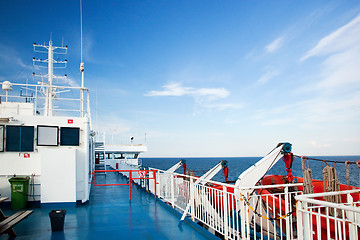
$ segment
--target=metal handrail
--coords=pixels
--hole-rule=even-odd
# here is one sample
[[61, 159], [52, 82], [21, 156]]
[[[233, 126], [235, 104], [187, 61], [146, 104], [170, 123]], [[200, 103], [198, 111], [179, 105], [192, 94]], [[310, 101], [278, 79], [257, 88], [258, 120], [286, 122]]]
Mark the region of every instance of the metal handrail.
[[[267, 185], [261, 185], [257, 186], [247, 187], [241, 186], [243, 187], [238, 187], [233, 184], [226, 183], [210, 180], [206, 180], [207, 183], [210, 183], [232, 188], [240, 190], [253, 190], [270, 188], [279, 187], [290, 187], [303, 186], [303, 183], [293, 183], [285, 184]], [[183, 177], [190, 178], [194, 180], [197, 180], [201, 177], [192, 176], [178, 173], [174, 173], [175, 175]], [[158, 170], [160, 174], [161, 173], [167, 173], [166, 171], [154, 168], [148, 168], [151, 169]]]
[[318, 193], [302, 195], [295, 196], [296, 200], [303, 202], [314, 204], [319, 206], [328, 207], [334, 208], [346, 211], [350, 211], [360, 213], [360, 207], [348, 206], [347, 206], [342, 203], [334, 203], [323, 200], [314, 199], [312, 198], [319, 197], [327, 196], [340, 195], [345, 195], [353, 193], [360, 193], [360, 189], [354, 189], [353, 190], [349, 190], [330, 192]]
[[[52, 89], [59, 89], [61, 94], [62, 90], [76, 90], [83, 91], [87, 92], [87, 99], [64, 97], [57, 97], [52, 99], [53, 101], [65, 103], [63, 102], [75, 102], [81, 105], [77, 107], [71, 106], [68, 109], [63, 106], [59, 105], [59, 108], [54, 107], [48, 110], [59, 112], [75, 112], [80, 113], [80, 116], [84, 116], [86, 113], [90, 118], [90, 110], [89, 106], [90, 104], [89, 93], [89, 89], [81, 87], [63, 86], [56, 85], [52, 85]], [[4, 98], [7, 100], [4, 102], [16, 102], [16, 99], [23, 101], [26, 99], [30, 99], [32, 104], [34, 104], [33, 109], [33, 114], [36, 115], [38, 114], [38, 111], [42, 111], [46, 109], [43, 107], [38, 107], [38, 103], [43, 103], [43, 101], [46, 101], [46, 97], [40, 95], [40, 88], [48, 86], [45, 84], [31, 84], [15, 83], [11, 83], [11, 86], [16, 86], [24, 88], [34, 92], [35, 93], [31, 96], [11, 95], [7, 93], [5, 94], [0, 94], [0, 98]], [[82, 104], [86, 104], [86, 109], [82, 110]], [[27, 88], [29, 87], [34, 87], [34, 89]], [[14, 91], [17, 93], [19, 91]], [[8, 101], [10, 99], [13, 101]]]

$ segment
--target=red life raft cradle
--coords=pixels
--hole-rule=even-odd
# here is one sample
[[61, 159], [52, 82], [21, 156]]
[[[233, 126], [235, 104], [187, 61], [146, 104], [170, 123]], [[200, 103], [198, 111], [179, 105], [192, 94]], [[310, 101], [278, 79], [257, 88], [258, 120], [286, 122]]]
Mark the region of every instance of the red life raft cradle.
[[[262, 199], [270, 208], [275, 210], [275, 215], [273, 211], [269, 214], [274, 218], [278, 218], [287, 214], [284, 210], [285, 210], [285, 199], [273, 194], [276, 193], [283, 192], [284, 187], [277, 187], [275, 188], [260, 189], [259, 193]], [[330, 231], [330, 235], [331, 239], [335, 239], [335, 221], [331, 218], [326, 218], [320, 215], [320, 223], [317, 217], [314, 213], [312, 216], [312, 223], [314, 231], [313, 239], [317, 239], [317, 232], [316, 234], [317, 225], [320, 224], [321, 226], [321, 233], [322, 239], [327, 239], [327, 221], [329, 221]], [[287, 183], [282, 175], [266, 175], [261, 182], [261, 185], [268, 185], [285, 184]], [[313, 180], [314, 193], [324, 193], [324, 182], [321, 180]], [[351, 186], [340, 184], [340, 191], [350, 190], [359, 188]], [[351, 194], [354, 202], [359, 202], [359, 193]], [[345, 225], [345, 231], [347, 239], [349, 239], [349, 226], [347, 222]], [[293, 177], [294, 182], [303, 183], [304, 179], [300, 177]], [[341, 203], [347, 203], [347, 197], [344, 193], [341, 197]], [[303, 186], [298, 186], [297, 189], [299, 192], [303, 192]], [[320, 200], [324, 200], [323, 197], [315, 197], [315, 199]], [[295, 211], [290, 214], [294, 217], [296, 217], [296, 213]], [[282, 226], [285, 230], [285, 223], [286, 222], [282, 221]], [[321, 211], [322, 214], [326, 213], [324, 207]], [[276, 220], [279, 227], [280, 225], [280, 220]], [[293, 206], [293, 209], [296, 209], [296, 206]], [[360, 230], [360, 228], [358, 228], [358, 233]], [[295, 205], [295, 202], [292, 203]]]
[[[271, 216], [274, 218], [278, 218], [287, 214], [284, 210], [285, 210], [285, 199], [279, 197], [285, 195], [274, 195], [274, 193], [284, 193], [284, 187], [277, 187], [275, 188], [268, 188], [260, 189], [259, 192], [263, 201], [272, 209], [275, 209]], [[294, 158], [293, 153], [288, 153], [283, 156], [283, 161], [285, 162], [287, 174], [286, 176], [278, 175], [268, 175], [264, 176], [262, 180], [260, 185], [275, 185], [291, 183], [304, 183], [304, 178], [292, 176], [292, 171], [291, 169]], [[313, 213], [312, 218], [312, 223], [314, 232], [313, 236], [316, 240], [318, 235], [316, 231], [317, 227], [320, 223], [321, 229], [321, 233], [320, 235], [322, 239], [327, 239], [328, 226], [330, 229], [330, 238], [335, 239], [335, 220], [332, 218], [327, 218], [323, 216], [317, 217], [317, 215]], [[322, 193], [327, 192], [324, 188], [327, 184], [320, 180], [312, 180], [313, 189], [313, 193]], [[347, 190], [358, 189], [357, 187], [345, 185], [346, 184], [339, 184], [339, 191], [343, 191]], [[350, 224], [346, 223], [339, 227], [346, 227], [342, 231], [346, 233], [346, 238], [349, 239], [349, 225]], [[359, 193], [354, 193], [349, 195], [353, 196], [352, 197], [354, 202], [359, 206]], [[346, 194], [341, 194], [340, 199], [341, 203], [347, 203], [347, 198]], [[298, 186], [296, 190], [302, 193], [304, 192], [304, 186]], [[322, 197], [315, 197], [315, 199], [321, 201], [325, 199]], [[321, 214], [325, 214], [325, 208], [321, 208]], [[296, 217], [296, 213], [295, 210], [292, 214], [292, 216]], [[277, 219], [277, 225], [280, 225], [280, 221]], [[281, 227], [285, 227], [285, 221], [282, 222], [283, 226]], [[292, 207], [296, 210], [296, 205]], [[295, 205], [295, 201], [292, 202]], [[358, 232], [360, 229], [358, 226]]]
[[[263, 206], [267, 206], [269, 219], [274, 220], [279, 228], [281, 224], [282, 229], [286, 229], [286, 225], [285, 221], [280, 221], [286, 216], [292, 216], [295, 222], [296, 216], [296, 202], [294, 198], [292, 202], [294, 211], [289, 213], [285, 212], [286, 206], [284, 195], [284, 187], [265, 188], [262, 188], [255, 191], [261, 197]], [[294, 157], [292, 153], [284, 153], [283, 160], [285, 162], [287, 174], [286, 176], [280, 175], [265, 175], [259, 183], [260, 186], [276, 185], [292, 183], [303, 183], [305, 178], [292, 176], [292, 171], [291, 169]], [[327, 239], [327, 226], [330, 226], [330, 235], [331, 239], [335, 239], [335, 219], [323, 217], [325, 216], [318, 217], [312, 214], [313, 239], [318, 239], [316, 230], [318, 224], [321, 224], [321, 239]], [[217, 198], [216, 205], [217, 209], [223, 209], [223, 197], [219, 195], [219, 191], [224, 190], [222, 185], [213, 184], [210, 186], [218, 191], [210, 192], [213, 198]], [[231, 211], [236, 211], [236, 205], [234, 197], [234, 188], [228, 186], [225, 190], [229, 193], [227, 201]], [[324, 181], [320, 180], [312, 180], [313, 190], [314, 193], [324, 193]], [[356, 189], [360, 188], [343, 184], [339, 184], [340, 191]], [[353, 193], [351, 195], [356, 206], [359, 206], [359, 193]], [[345, 226], [346, 239], [349, 239], [349, 223], [345, 223], [342, 228]], [[302, 194], [304, 190], [304, 186], [298, 186], [294, 190]], [[347, 196], [343, 193], [340, 198], [342, 203], [347, 203]], [[318, 200], [324, 200], [324, 197], [314, 197]], [[325, 209], [321, 208], [321, 213], [325, 214]], [[228, 170], [224, 171], [227, 177]], [[358, 231], [360, 234], [360, 227], [358, 227]], [[249, 202], [245, 201], [249, 206]], [[253, 207], [250, 208], [254, 211]]]

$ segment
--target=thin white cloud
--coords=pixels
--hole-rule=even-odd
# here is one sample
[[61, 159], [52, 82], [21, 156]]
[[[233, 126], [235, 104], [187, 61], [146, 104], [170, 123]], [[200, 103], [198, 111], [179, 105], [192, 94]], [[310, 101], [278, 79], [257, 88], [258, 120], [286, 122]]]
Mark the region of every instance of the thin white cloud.
[[230, 92], [224, 88], [198, 88], [198, 89], [190, 87], [185, 87], [183, 86], [179, 83], [171, 83], [163, 86], [164, 90], [158, 91], [151, 91], [145, 94], [145, 96], [191, 96], [197, 99], [205, 99], [208, 101], [224, 98], [228, 97], [230, 94]]
[[[360, 92], [358, 91], [343, 97], [337, 97], [318, 96], [314, 98], [279, 107], [267, 109], [258, 110], [257, 114], [252, 118], [257, 121], [258, 121], [262, 124], [271, 126], [282, 125], [286, 124], [300, 127], [303, 129], [313, 129], [330, 124], [336, 126], [346, 126], [344, 125], [352, 126], [352, 122], [356, 122], [360, 117], [360, 112], [357, 110], [360, 109]], [[352, 127], [356, 129], [356, 126]]]
[[271, 79], [279, 75], [280, 74], [279, 70], [275, 69], [271, 69], [267, 71], [256, 81], [256, 84], [261, 85], [265, 84]]
[[261, 123], [264, 125], [267, 126], [278, 126], [291, 123], [294, 119], [292, 118], [275, 118], [271, 119], [268, 119]]
[[266, 46], [265, 45], [265, 49], [268, 53], [272, 53], [276, 51], [283, 46], [284, 38], [283, 36], [282, 36], [278, 38], [273, 41]]
[[344, 142], [351, 143], [360, 143], [360, 137], [356, 136], [350, 136], [352, 137], [347, 137], [343, 139]]
[[311, 57], [315, 56], [322, 55], [344, 51], [346, 49], [354, 47], [359, 45], [360, 35], [360, 14], [347, 24], [331, 33], [325, 37], [320, 40], [315, 47], [308, 51], [299, 61], [303, 61]]
[[301, 110], [301, 112], [305, 113], [301, 120], [311, 123], [318, 123], [331, 122], [335, 123], [344, 122], [350, 122], [360, 117], [360, 112], [357, 110], [360, 109], [360, 97], [359, 92], [355, 92], [351, 94], [349, 93], [345, 96], [338, 98], [332, 95], [329, 97], [324, 96], [320, 96], [316, 98], [301, 102], [297, 105]]
[[[303, 86], [301, 92], [304, 96], [308, 96], [307, 100], [302, 100], [292, 103], [282, 108], [275, 108], [258, 111], [254, 119], [265, 125], [273, 126], [286, 124], [291, 125], [296, 125], [305, 129], [313, 129], [330, 124], [336, 126], [347, 126], [350, 128], [357, 128], [356, 121], [360, 116], [360, 67], [360, 45], [359, 47], [360, 37], [356, 28], [353, 24], [354, 28], [354, 32], [350, 31], [339, 31], [346, 36], [337, 35], [339, 39], [347, 39], [354, 35], [358, 42], [350, 42], [342, 49], [335, 45], [337, 41], [332, 42], [335, 46], [327, 45], [328, 49], [317, 52], [318, 55], [327, 53], [326, 59], [319, 63], [317, 70], [314, 74], [315, 78], [307, 87]], [[258, 81], [258, 83], [265, 83], [271, 79], [271, 75], [268, 71]], [[290, 118], [279, 118], [279, 115], [293, 116]], [[316, 95], [307, 95], [314, 91]], [[332, 52], [329, 50], [337, 48], [337, 50]], [[313, 144], [313, 147], [319, 147], [319, 145]], [[295, 89], [294, 91], [300, 91]]]
[[311, 141], [310, 142], [311, 146], [315, 148], [327, 148], [331, 146], [330, 144], [324, 143], [318, 143], [317, 141], [313, 140]]
[[106, 117], [106, 118], [101, 117], [103, 116], [98, 116], [98, 117], [97, 121], [101, 122], [101, 124], [97, 124], [95, 120], [95, 127], [97, 131], [104, 132], [109, 136], [110, 135], [126, 135], [126, 134], [130, 136], [130, 131], [133, 129], [130, 122], [120, 117], [115, 113], [109, 113]]
[[[350, 90], [357, 86], [359, 88], [360, 78], [360, 46], [351, 46], [350, 48], [339, 53], [333, 55], [327, 58], [323, 63], [322, 73], [323, 79], [319, 82], [318, 87], [320, 88], [333, 89], [333, 91], [339, 91], [338, 87], [346, 88]], [[360, 41], [360, 35], [359, 37], [359, 43]]]
[[[84, 39], [86, 39], [86, 41], [83, 41], [83, 60], [85, 63], [89, 62], [94, 63], [98, 63], [99, 61], [93, 55], [94, 51], [93, 48], [94, 42], [94, 38], [92, 32], [89, 31], [85, 33]], [[86, 69], [86, 64], [85, 67]]]
[[318, 64], [317, 71], [313, 73], [314, 80], [306, 86], [303, 86], [296, 91], [306, 94], [314, 92], [317, 93], [306, 100], [303, 100], [294, 104], [293, 108], [297, 110], [296, 116], [302, 119], [302, 124], [309, 126], [319, 126], [325, 123], [340, 124], [340, 126], [357, 127], [353, 124], [360, 116], [360, 94], [359, 92], [360, 86], [360, 14], [348, 23], [334, 31], [320, 40], [315, 47], [309, 50], [300, 60], [304, 61], [312, 57], [321, 56], [324, 58]]
[[181, 96], [188, 95], [193, 92], [193, 88], [188, 87], [184, 87], [179, 83], [171, 83], [163, 86], [164, 90], [160, 91], [156, 91], [154, 90], [149, 92], [144, 96]]
[[0, 62], [13, 63], [14, 63], [22, 68], [31, 69], [32, 69], [32, 64], [30, 65], [25, 64], [23, 60], [19, 57], [17, 56], [19, 55], [17, 51], [14, 49], [8, 46], [6, 46], [0, 43]]
[[221, 103], [223, 104], [219, 103], [221, 104], [209, 104], [203, 105], [205, 108], [221, 110], [232, 109], [241, 109], [245, 106], [244, 105], [239, 103], [240, 104], [226, 103]]
[[207, 111], [217, 110], [221, 111], [229, 109], [239, 109], [243, 108], [243, 105], [238, 103], [219, 103], [218, 100], [226, 98], [230, 95], [230, 92], [224, 88], [200, 88], [186, 87], [179, 83], [171, 83], [163, 86], [163, 90], [157, 91], [151, 91], [143, 95], [152, 97], [155, 96], [169, 96], [178, 97], [185, 96], [193, 98], [194, 102], [195, 102], [193, 115], [200, 114]]
[[68, 77], [64, 79], [64, 82], [72, 87], [80, 87], [79, 81], [74, 79], [70, 77]]

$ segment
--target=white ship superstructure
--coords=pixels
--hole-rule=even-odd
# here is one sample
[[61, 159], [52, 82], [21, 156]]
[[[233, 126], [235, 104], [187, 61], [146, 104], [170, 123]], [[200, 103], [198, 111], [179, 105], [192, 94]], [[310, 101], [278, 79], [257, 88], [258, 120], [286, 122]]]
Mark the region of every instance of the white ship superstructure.
[[97, 132], [96, 136], [95, 149], [95, 164], [98, 169], [106, 169], [106, 165], [107, 166], [113, 169], [119, 169], [119, 166], [122, 165], [137, 169], [142, 165], [141, 159], [139, 158], [140, 154], [147, 151], [147, 146], [144, 144], [133, 144], [134, 137], [130, 137], [130, 142], [127, 144], [108, 144], [106, 140], [106, 136], [105, 132]]
[[[33, 44], [36, 52], [46, 52], [47, 59], [33, 59], [34, 65], [41, 67], [47, 67], [47, 75], [33, 73], [34, 77], [40, 81], [31, 84], [20, 84], [3, 81], [0, 108], [0, 187], [2, 196], [10, 197], [10, 189], [9, 178], [13, 177], [30, 176], [29, 196], [28, 200], [42, 203], [74, 203], [78, 201], [85, 202], [89, 199], [92, 172], [94, 168], [94, 135], [91, 129], [91, 125], [88, 90], [84, 87], [68, 86], [58, 83], [54, 84], [54, 79], [66, 79], [66, 75], [62, 77], [54, 76], [54, 68], [59, 66], [64, 67], [68, 61], [54, 60], [54, 53], [66, 54], [68, 47], [55, 47], [50, 40], [48, 45]], [[82, 62], [81, 69], [82, 74], [84, 69]], [[23, 91], [30, 93], [24, 96]], [[83, 95], [88, 96], [84, 99]]]

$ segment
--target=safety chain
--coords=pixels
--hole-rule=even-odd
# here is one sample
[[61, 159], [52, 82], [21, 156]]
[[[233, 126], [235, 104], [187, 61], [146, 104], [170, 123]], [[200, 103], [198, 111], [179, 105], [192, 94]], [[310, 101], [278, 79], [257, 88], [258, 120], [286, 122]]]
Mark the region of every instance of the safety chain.
[[245, 198], [243, 198], [245, 202], [254, 213], [258, 216], [264, 219], [269, 220], [280, 220], [285, 218], [291, 215], [296, 211], [294, 210], [286, 214], [279, 217], [274, 218], [270, 217], [264, 216], [259, 213], [250, 205], [249, 201]]
[[346, 175], [347, 187], [347, 191], [349, 188], [349, 183], [350, 179], [349, 166], [350, 162], [348, 161], [345, 162], [346, 170]]
[[335, 164], [338, 163], [346, 163], [352, 165], [350, 164], [354, 164], [358, 165], [360, 161], [353, 162], [349, 161], [343, 161], [327, 160], [314, 158], [305, 156], [301, 156], [293, 154], [295, 155], [293, 156], [303, 159], [318, 161], [326, 163], [331, 162]]

